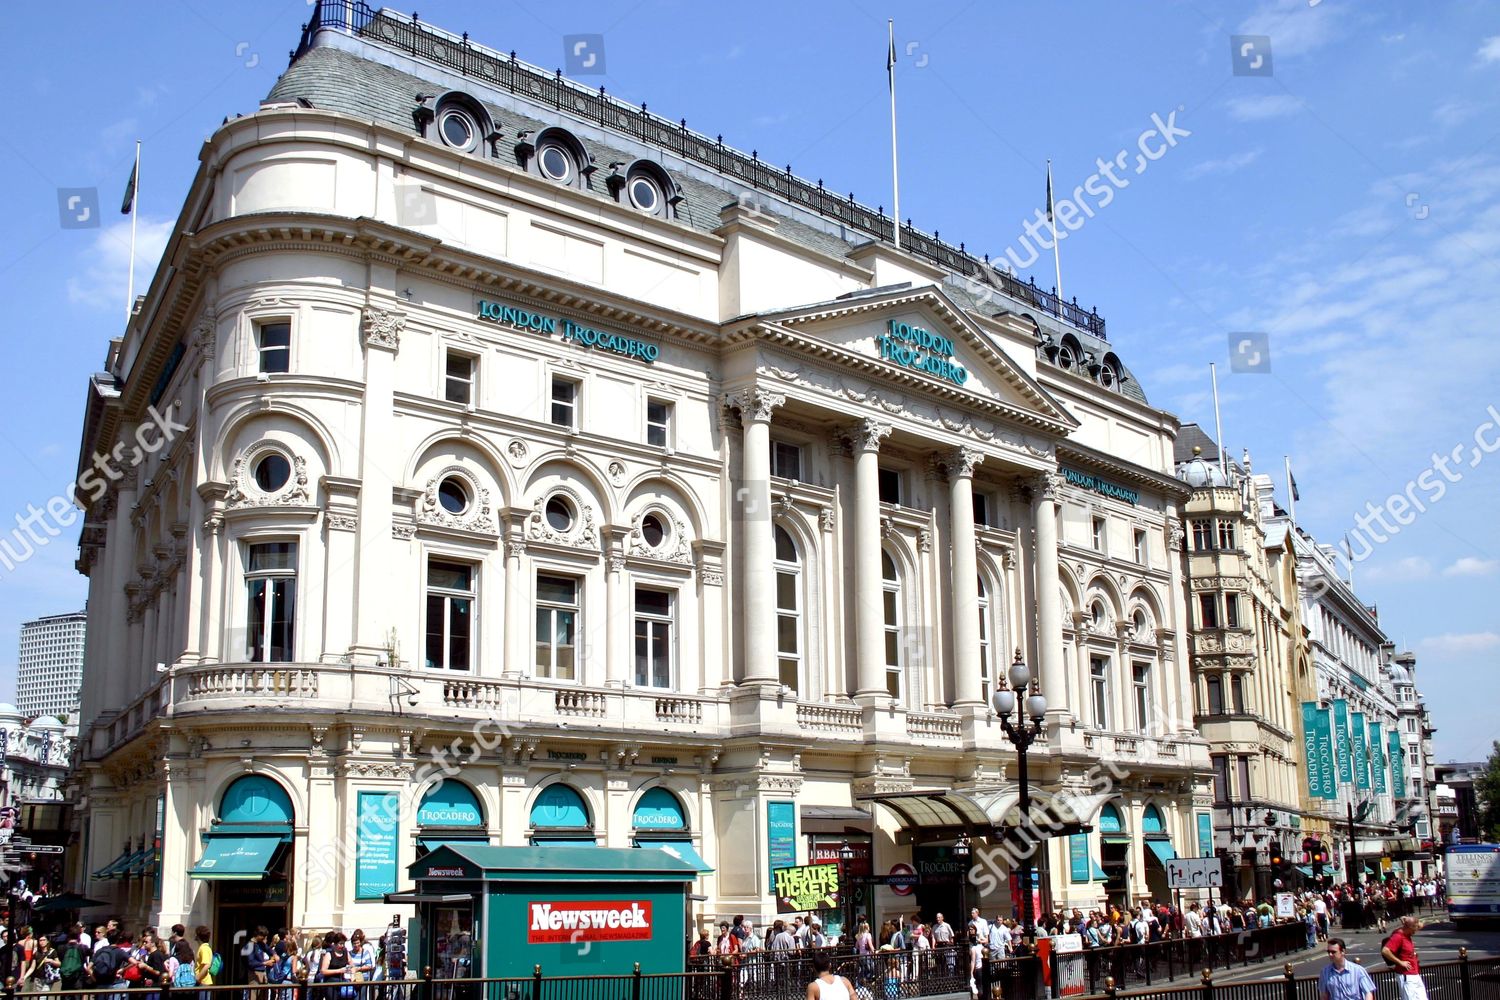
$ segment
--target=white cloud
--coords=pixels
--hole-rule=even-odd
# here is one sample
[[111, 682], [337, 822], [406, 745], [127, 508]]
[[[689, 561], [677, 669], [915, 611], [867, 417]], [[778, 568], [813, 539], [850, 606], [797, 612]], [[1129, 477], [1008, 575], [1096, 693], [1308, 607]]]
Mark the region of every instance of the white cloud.
[[[131, 238], [129, 218], [99, 229], [90, 249], [82, 256], [67, 284], [69, 301], [83, 306], [123, 313], [127, 291]], [[135, 295], [145, 294], [175, 223], [170, 219], [154, 221], [143, 216], [138, 227], [136, 240]]]
[[1471, 103], [1459, 101], [1450, 101], [1436, 107], [1433, 111], [1433, 119], [1441, 126], [1445, 128], [1452, 128], [1475, 116], [1480, 112], [1480, 108]]
[[1490, 632], [1477, 633], [1448, 633], [1422, 639], [1418, 644], [1418, 648], [1431, 653], [1465, 656], [1500, 648], [1500, 633]]
[[1483, 41], [1477, 53], [1477, 57], [1481, 63], [1489, 63], [1500, 62], [1500, 35], [1487, 38]]
[[1471, 556], [1466, 556], [1458, 559], [1451, 565], [1445, 568], [1443, 572], [1445, 576], [1485, 576], [1493, 574], [1500, 569], [1500, 560], [1492, 559], [1483, 559]]
[[1303, 107], [1302, 99], [1285, 94], [1256, 97], [1243, 97], [1230, 100], [1226, 105], [1231, 117], [1239, 121], [1257, 121], [1289, 116], [1298, 113]]
[[1190, 166], [1184, 172], [1184, 179], [1193, 180], [1211, 174], [1226, 174], [1235, 172], [1249, 165], [1259, 158], [1263, 150], [1259, 147], [1222, 158], [1201, 161]]
[[1237, 34], [1267, 35], [1271, 40], [1273, 54], [1277, 56], [1297, 56], [1313, 50], [1332, 40], [1334, 36], [1335, 17], [1331, 9], [1332, 5], [1311, 4], [1306, 0], [1269, 0], [1240, 24]]
[[1427, 578], [1432, 575], [1433, 567], [1427, 559], [1419, 556], [1411, 556], [1403, 558], [1392, 563], [1386, 562], [1377, 563], [1361, 574], [1364, 580], [1379, 581], [1408, 582]]

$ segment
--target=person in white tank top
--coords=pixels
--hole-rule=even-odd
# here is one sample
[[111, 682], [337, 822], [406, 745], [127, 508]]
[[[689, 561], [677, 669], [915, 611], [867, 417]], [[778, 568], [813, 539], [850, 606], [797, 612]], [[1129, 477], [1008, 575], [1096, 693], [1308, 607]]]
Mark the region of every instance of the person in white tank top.
[[816, 976], [807, 986], [806, 1000], [854, 1000], [854, 988], [847, 978], [833, 974], [831, 970], [831, 962], [827, 954], [820, 952], [814, 956], [813, 965]]

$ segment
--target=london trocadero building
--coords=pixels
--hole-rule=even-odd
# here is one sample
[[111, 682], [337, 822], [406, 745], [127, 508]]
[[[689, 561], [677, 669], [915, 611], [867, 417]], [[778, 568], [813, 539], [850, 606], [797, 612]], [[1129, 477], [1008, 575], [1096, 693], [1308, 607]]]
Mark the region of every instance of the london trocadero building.
[[1015, 757], [987, 705], [1015, 654], [1031, 664], [1051, 707], [1030, 767], [1041, 797], [1070, 790], [1068, 816], [1042, 854], [1047, 900], [1085, 906], [1167, 892], [1163, 858], [1212, 852], [1208, 757], [1192, 726], [1176, 508], [1187, 492], [1170, 474], [1175, 418], [1151, 406], [1105, 335], [1104, 322], [912, 229], [897, 250], [880, 215], [678, 126], [399, 14], [323, 3], [287, 71], [258, 110], [229, 120], [207, 141], [175, 234], [128, 327], [91, 383], [81, 465], [160, 413], [187, 427], [89, 507], [78, 564], [90, 580], [81, 782], [88, 890], [135, 920], [209, 922], [223, 941], [247, 925], [384, 926], [408, 863], [439, 842], [664, 847], [700, 864], [698, 915], [772, 915], [771, 866], [854, 854], [851, 875], [911, 864], [923, 877], [913, 896], [862, 887], [859, 908], [879, 913], [1009, 907], [1005, 878], [969, 885], [960, 862], [1015, 821]]

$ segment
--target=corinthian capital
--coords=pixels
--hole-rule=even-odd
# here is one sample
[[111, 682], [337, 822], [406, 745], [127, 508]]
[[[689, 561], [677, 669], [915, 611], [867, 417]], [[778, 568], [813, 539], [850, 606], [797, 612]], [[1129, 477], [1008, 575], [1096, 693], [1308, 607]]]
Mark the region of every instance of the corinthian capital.
[[757, 386], [750, 386], [726, 394], [725, 399], [726, 405], [739, 411], [742, 420], [761, 422], [770, 421], [773, 410], [785, 404], [786, 398], [784, 394], [771, 392]]
[[866, 451], [878, 451], [882, 440], [891, 433], [893, 425], [867, 418], [848, 427], [845, 432], [855, 452]]
[[972, 477], [975, 467], [983, 461], [985, 456], [979, 450], [963, 447], [959, 447], [941, 456], [940, 461], [945, 468], [950, 478], [968, 478]]
[[1047, 471], [1037, 474], [1031, 481], [1030, 486], [1033, 496], [1047, 502], [1057, 502], [1064, 482], [1063, 478], [1057, 471]]
[[367, 347], [373, 347], [389, 350], [394, 353], [399, 349], [399, 340], [405, 326], [407, 317], [406, 313], [398, 310], [389, 310], [369, 305], [364, 311], [362, 317], [362, 329]]

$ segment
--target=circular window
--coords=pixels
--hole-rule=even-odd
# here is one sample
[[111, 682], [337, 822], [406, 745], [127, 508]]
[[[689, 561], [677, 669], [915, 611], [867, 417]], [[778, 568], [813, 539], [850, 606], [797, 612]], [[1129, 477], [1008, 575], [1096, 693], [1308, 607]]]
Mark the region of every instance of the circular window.
[[1101, 367], [1099, 378], [1100, 383], [1107, 388], [1113, 388], [1117, 380], [1116, 374], [1112, 366], [1106, 364]]
[[290, 464], [285, 457], [278, 453], [270, 453], [261, 458], [254, 467], [254, 480], [261, 491], [268, 493], [273, 493], [281, 489], [288, 482], [291, 472]]
[[449, 108], [442, 113], [439, 126], [442, 137], [446, 143], [457, 148], [467, 150], [474, 145], [478, 130], [472, 118], [465, 112], [456, 108]]
[[550, 527], [554, 530], [560, 532], [566, 532], [571, 528], [574, 522], [574, 514], [572, 506], [564, 498], [555, 496], [548, 501], [545, 507], [545, 516]]
[[657, 514], [651, 512], [643, 518], [641, 524], [641, 535], [645, 542], [652, 548], [657, 548], [666, 540], [667, 532], [663, 519]]
[[572, 180], [574, 169], [573, 157], [559, 144], [552, 143], [542, 146], [538, 154], [538, 165], [543, 175], [552, 180], [565, 183]]
[[464, 483], [456, 477], [449, 477], [439, 485], [438, 498], [443, 509], [452, 514], [462, 514], [469, 505], [469, 492]]
[[1071, 349], [1068, 346], [1064, 345], [1059, 348], [1057, 359], [1058, 366], [1066, 370], [1071, 370], [1074, 365], [1074, 357]]
[[631, 204], [636, 208], [647, 213], [656, 213], [662, 201], [662, 194], [659, 184], [647, 174], [636, 174], [628, 181], [627, 190]]

